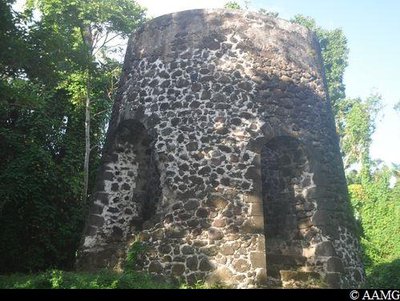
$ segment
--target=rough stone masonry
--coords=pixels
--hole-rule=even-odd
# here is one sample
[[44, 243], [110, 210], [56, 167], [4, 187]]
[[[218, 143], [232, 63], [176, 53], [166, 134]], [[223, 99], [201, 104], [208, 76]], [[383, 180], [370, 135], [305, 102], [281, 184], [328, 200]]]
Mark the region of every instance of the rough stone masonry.
[[314, 34], [303, 27], [283, 20], [248, 12], [228, 10], [191, 10], [162, 16], [152, 20], [133, 33], [127, 51], [118, 95], [115, 101], [102, 161], [77, 263], [79, 269], [122, 268], [127, 251], [134, 242], [140, 242], [145, 250], [137, 260], [136, 268], [152, 273], [176, 277], [192, 283], [200, 280], [243, 288], [272, 286], [287, 287], [310, 283], [335, 287], [357, 287], [363, 282], [364, 276], [355, 226], [347, 196], [347, 190], [334, 122], [327, 93], [319, 46]]

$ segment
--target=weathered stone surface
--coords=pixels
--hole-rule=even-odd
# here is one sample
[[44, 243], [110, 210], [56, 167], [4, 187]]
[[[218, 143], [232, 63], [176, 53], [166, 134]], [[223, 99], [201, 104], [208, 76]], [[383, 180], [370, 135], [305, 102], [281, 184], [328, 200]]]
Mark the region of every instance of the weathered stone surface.
[[107, 210], [108, 212], [115, 213], [121, 211], [117, 208], [113, 207], [109, 207]]
[[313, 279], [319, 279], [320, 277], [320, 275], [318, 273], [314, 272], [305, 272], [297, 271], [281, 270], [280, 273], [282, 281], [288, 281], [286, 282], [293, 281], [300, 281], [307, 282]]
[[172, 275], [176, 276], [180, 276], [184, 273], [185, 269], [185, 265], [183, 264], [178, 263], [174, 263], [173, 265], [172, 263], [172, 270], [171, 268]]
[[90, 209], [92, 211], [89, 213], [96, 215], [101, 215], [103, 212], [104, 207], [102, 205], [94, 203]]
[[193, 210], [198, 208], [200, 204], [199, 205], [199, 201], [195, 200], [191, 200], [187, 201], [184, 205], [184, 209], [187, 210]]
[[97, 227], [101, 227], [104, 223], [104, 217], [100, 215], [91, 214], [89, 218], [89, 220], [90, 224]]
[[208, 247], [204, 247], [199, 250], [203, 253], [203, 254], [211, 257], [217, 255], [218, 253], [218, 248], [215, 246], [210, 246]]
[[210, 285], [221, 284], [230, 285], [234, 282], [233, 279], [233, 272], [228, 268], [224, 266], [221, 266], [208, 276], [207, 281]]
[[181, 238], [185, 236], [186, 232], [184, 229], [180, 228], [170, 228], [172, 229], [167, 229], [165, 232], [166, 237], [173, 238]]
[[185, 247], [184, 245], [181, 249], [182, 254], [193, 254], [194, 252], [194, 251], [193, 247], [185, 245]]
[[215, 228], [210, 228], [208, 231], [208, 236], [210, 240], [219, 240], [223, 238], [223, 232]]
[[225, 208], [227, 206], [228, 202], [228, 201], [221, 197], [216, 196], [212, 196], [210, 200], [207, 203], [208, 205], [216, 208], [220, 210]]
[[332, 244], [332, 242], [328, 241], [324, 241], [326, 242], [322, 242], [316, 246], [315, 253], [316, 256], [336, 256], [336, 253], [334, 248]]
[[231, 245], [223, 245], [220, 249], [220, 253], [226, 256], [229, 255], [233, 255], [235, 251], [235, 249], [231, 247], [233, 246]]
[[170, 245], [163, 244], [158, 247], [159, 252], [163, 254], [167, 254], [171, 252], [172, 249]]
[[212, 222], [212, 226], [217, 227], [225, 227], [226, 225], [226, 220], [223, 218], [219, 219], [215, 219], [213, 223]]
[[80, 252], [80, 266], [90, 269], [108, 267], [117, 268], [133, 238], [139, 237], [146, 250], [141, 256], [140, 268], [154, 273], [177, 276], [192, 282], [206, 279], [219, 280], [241, 288], [250, 287], [265, 280], [266, 271], [270, 278], [280, 279], [282, 271], [299, 270], [309, 273], [328, 273], [331, 285], [358, 287], [364, 277], [352, 217], [346, 213], [348, 204], [345, 182], [333, 117], [326, 93], [322, 62], [316, 37], [307, 29], [283, 20], [248, 12], [225, 10], [192, 10], [159, 17], [148, 22], [134, 33], [128, 48], [118, 94], [115, 101], [103, 158], [93, 195], [93, 203]]
[[117, 183], [113, 183], [111, 186], [111, 191], [118, 191], [119, 189], [119, 184]]
[[344, 273], [344, 269], [343, 264], [340, 258], [336, 257], [331, 257], [327, 262], [327, 271], [330, 272]]
[[106, 205], [109, 203], [109, 195], [106, 193], [99, 192], [95, 195], [97, 197], [95, 198], [103, 204]]
[[149, 266], [148, 271], [151, 273], [156, 273], [158, 274], [162, 272], [163, 271], [163, 267], [160, 262], [156, 261], [152, 261]]
[[264, 228], [264, 221], [262, 216], [251, 216], [244, 222], [242, 228], [244, 228], [245, 229], [247, 233], [262, 233]]
[[200, 271], [211, 271], [213, 268], [212, 264], [211, 264], [207, 258], [203, 258], [200, 260], [199, 267]]
[[190, 256], [192, 257], [187, 257], [186, 262], [186, 266], [192, 271], [196, 271], [198, 267], [198, 260], [196, 256]]
[[250, 266], [248, 262], [246, 260], [242, 259], [238, 259], [233, 261], [233, 266], [235, 270], [241, 273], [248, 272], [250, 270]]
[[97, 227], [93, 226], [89, 226], [86, 230], [86, 231], [85, 235], [89, 236], [93, 236], [95, 235], [97, 231]]
[[250, 261], [251, 263], [253, 268], [264, 268], [266, 264], [266, 257], [265, 253], [261, 252], [250, 252]]
[[339, 273], [326, 273], [325, 278], [324, 277], [325, 282], [330, 286], [328, 287], [335, 288], [340, 288], [340, 282], [341, 274]]
[[113, 226], [112, 228], [112, 232], [111, 236], [113, 239], [114, 240], [120, 240], [123, 236], [123, 230], [120, 228], [116, 226]]
[[196, 212], [196, 216], [200, 218], [205, 218], [207, 217], [209, 213], [207, 209], [201, 208], [199, 208]]

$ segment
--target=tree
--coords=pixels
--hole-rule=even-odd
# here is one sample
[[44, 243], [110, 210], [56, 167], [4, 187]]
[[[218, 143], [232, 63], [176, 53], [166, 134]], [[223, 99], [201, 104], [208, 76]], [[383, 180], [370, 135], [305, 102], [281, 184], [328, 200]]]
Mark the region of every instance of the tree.
[[353, 99], [345, 99], [340, 102], [338, 108], [338, 112], [336, 118], [341, 140], [340, 141], [343, 154], [345, 168], [349, 167], [353, 164], [360, 164], [365, 176], [367, 176], [370, 169], [370, 162], [369, 151], [372, 140], [372, 136], [376, 127], [376, 119], [382, 107], [381, 103], [382, 99], [381, 95], [377, 94], [372, 94], [364, 100], [359, 98]]
[[[39, 1], [29, 3], [28, 10], [22, 14], [13, 11], [11, 5], [14, 1], [9, 0], [0, 4], [0, 108], [0, 200], [0, 272], [23, 271], [35, 271], [52, 267], [68, 269], [72, 266], [80, 238], [86, 211], [86, 204], [82, 200], [82, 163], [85, 157], [85, 113], [91, 125], [86, 134], [91, 143], [90, 166], [95, 167], [100, 157], [100, 147], [104, 139], [104, 131], [111, 105], [120, 63], [110, 57], [110, 41], [117, 41], [117, 35], [124, 36], [144, 19], [143, 12], [133, 1], [72, 1], [68, 3], [60, 1]], [[88, 172], [88, 182], [92, 184], [96, 168]], [[39, 18], [33, 18], [33, 9], [39, 10]]]
[[241, 9], [241, 6], [235, 1], [231, 1], [227, 2], [224, 6], [224, 8], [229, 9]]
[[21, 16], [12, 10], [12, 4], [16, 1], [12, 0], [5, 0], [0, 2], [0, 41], [1, 39], [0, 48], [0, 78], [3, 82], [8, 77], [13, 77], [19, 74], [25, 61], [27, 46], [25, 43], [23, 38], [25, 34], [24, 30], [18, 27], [15, 23], [20, 22]]
[[343, 81], [344, 71], [348, 64], [348, 54], [349, 50], [347, 46], [347, 40], [342, 30], [341, 29], [327, 30], [317, 26], [315, 21], [313, 18], [300, 15], [295, 15], [291, 22], [302, 25], [315, 32], [319, 41], [327, 82], [329, 95], [334, 114], [338, 113], [340, 101], [345, 98], [345, 86]]
[[[42, 26], [53, 28], [57, 33], [71, 35], [74, 39], [76, 50], [80, 52], [81, 57], [78, 63], [78, 70], [71, 74], [67, 74], [66, 83], [73, 98], [77, 100], [84, 101], [85, 113], [85, 138], [83, 194], [85, 200], [88, 194], [89, 176], [89, 162], [91, 150], [91, 114], [94, 98], [93, 92], [94, 78], [99, 68], [99, 63], [103, 64], [100, 58], [108, 62], [107, 52], [110, 42], [120, 37], [126, 37], [135, 28], [144, 21], [144, 10], [133, 1], [127, 0], [79, 0], [71, 2], [67, 2], [62, 0], [31, 0], [28, 2], [31, 9], [35, 8], [40, 10], [42, 14], [40, 22]], [[72, 80], [75, 85], [70, 85]]]
[[364, 261], [367, 277], [367, 287], [376, 288], [376, 287], [389, 288], [393, 286], [395, 279], [399, 279], [398, 271], [400, 254], [400, 236], [398, 232], [400, 225], [400, 220], [397, 218], [400, 213], [400, 206], [399, 202], [400, 190], [400, 186], [398, 182], [392, 187], [391, 180], [394, 176], [398, 176], [398, 167], [391, 168], [383, 164], [371, 169], [371, 173], [367, 179], [362, 178], [356, 183], [349, 184], [349, 190], [354, 210], [359, 223], [362, 227], [362, 235], [361, 240], [364, 256]]

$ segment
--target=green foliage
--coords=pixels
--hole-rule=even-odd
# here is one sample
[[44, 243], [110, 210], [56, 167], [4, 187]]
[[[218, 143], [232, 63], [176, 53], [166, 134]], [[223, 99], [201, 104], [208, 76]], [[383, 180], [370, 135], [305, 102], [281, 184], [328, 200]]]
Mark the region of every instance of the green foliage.
[[23, 27], [17, 25], [20, 22], [21, 16], [12, 11], [11, 6], [15, 1], [13, 0], [4, 0], [0, 2], [0, 77], [2, 80], [6, 76], [10, 76], [12, 77], [20, 73], [28, 58], [27, 50], [28, 46], [24, 38], [26, 33]]
[[146, 245], [140, 241], [139, 240], [135, 240], [130, 246], [127, 253], [126, 259], [124, 264], [125, 270], [129, 270], [131, 271], [136, 269], [137, 267], [138, 262], [148, 249]]
[[[75, 104], [83, 103], [85, 120], [84, 125], [84, 156], [82, 197], [85, 202], [88, 196], [91, 151], [92, 147], [92, 129], [101, 128], [101, 126], [92, 125], [91, 118], [94, 107], [99, 103], [103, 103], [109, 100], [104, 98], [104, 94], [96, 94], [97, 91], [93, 87], [98, 79], [103, 78], [99, 75], [104, 71], [102, 67], [107, 65], [112, 61], [108, 55], [109, 50], [117, 48], [109, 45], [111, 41], [120, 37], [125, 37], [144, 21], [144, 10], [133, 1], [125, 0], [112, 1], [108, 0], [96, 0], [92, 1], [78, 0], [71, 2], [56, 0], [28, 0], [28, 9], [32, 11], [37, 8], [42, 14], [39, 21], [32, 20], [37, 26], [39, 33], [45, 30], [57, 41], [65, 41], [66, 49], [66, 64], [67, 70], [57, 68], [61, 81], [58, 87], [66, 89]], [[100, 89], [104, 91], [108, 87], [103, 85]], [[46, 55], [52, 52], [45, 52]]]
[[366, 178], [362, 174], [357, 183], [349, 185], [349, 190], [353, 207], [355, 211], [356, 217], [361, 225], [363, 230], [361, 241], [364, 253], [364, 261], [366, 269], [368, 284], [372, 287], [393, 287], [393, 278], [399, 278], [398, 271], [393, 266], [398, 266], [400, 257], [400, 237], [399, 233], [400, 225], [400, 221], [397, 217], [400, 215], [399, 190], [400, 184], [397, 182], [396, 186], [390, 187], [390, 178], [399, 171], [383, 166], [376, 170]]
[[211, 285], [204, 282], [205, 281], [198, 280], [197, 282], [193, 284], [190, 284], [183, 282], [179, 285], [180, 290], [181, 289], [228, 289], [231, 287], [227, 287], [229, 286], [217, 282], [217, 283]]
[[315, 32], [320, 44], [322, 57], [325, 70], [325, 74], [327, 81], [328, 91], [335, 116], [339, 109], [338, 107], [341, 100], [345, 98], [345, 86], [343, 82], [344, 71], [348, 64], [348, 54], [349, 50], [347, 46], [347, 40], [342, 30], [341, 29], [327, 30], [318, 26], [313, 18], [301, 15], [297, 15], [290, 21], [302, 25]]
[[[81, 195], [83, 177], [85, 106], [84, 101], [88, 93], [87, 84], [90, 80], [91, 114], [90, 138], [92, 142], [89, 181], [93, 184], [105, 135], [105, 131], [115, 90], [115, 85], [121, 69], [120, 63], [110, 57], [110, 40], [125, 36], [144, 20], [144, 11], [134, 1], [128, 0], [61, 1], [57, 0], [46, 0], [28, 1], [28, 10], [23, 13], [12, 12], [11, 5], [14, 1], [9, 0], [0, 2], [0, 106], [0, 152], [2, 156], [0, 163], [0, 273], [17, 271], [26, 272], [55, 268], [71, 269], [80, 238], [87, 205]], [[40, 18], [32, 19], [34, 8], [40, 12]], [[83, 34], [91, 33], [89, 41]]]
[[14, 274], [7, 276], [0, 276], [0, 288], [5, 289], [78, 289], [160, 289], [177, 288], [177, 286], [171, 283], [157, 279], [148, 274], [136, 272], [122, 273], [117, 273], [109, 271], [101, 271], [97, 273], [81, 273], [67, 272], [59, 270], [49, 270], [39, 274], [24, 275], [22, 274]]
[[374, 133], [375, 129], [376, 118], [382, 107], [381, 103], [382, 97], [378, 94], [372, 94], [364, 100], [359, 98], [353, 99], [345, 99], [341, 101], [338, 107], [337, 122], [341, 139], [341, 147], [343, 154], [346, 169], [348, 167], [352, 164], [357, 163], [361, 164], [368, 169], [369, 155], [369, 150], [372, 140], [372, 134]]
[[235, 1], [231, 1], [227, 2], [224, 6], [224, 8], [229, 9], [241, 9], [241, 6]]
[[[26, 80], [16, 79], [8, 82], [2, 81], [7, 90], [0, 99], [0, 151], [2, 158], [0, 165], [0, 228], [0, 271], [27, 271], [41, 269], [49, 266], [58, 265], [66, 268], [70, 266], [76, 249], [83, 218], [82, 205], [75, 193], [79, 188], [79, 165], [81, 158], [74, 148], [76, 143], [68, 133], [62, 112], [68, 116], [71, 107], [67, 101], [60, 96], [57, 98], [53, 95], [42, 90], [40, 86]], [[73, 125], [71, 120], [71, 130]]]
[[397, 259], [390, 262], [376, 265], [372, 268], [368, 270], [368, 275], [367, 288], [384, 288], [391, 289], [395, 288], [400, 287], [400, 279], [399, 275], [400, 267], [400, 259]]

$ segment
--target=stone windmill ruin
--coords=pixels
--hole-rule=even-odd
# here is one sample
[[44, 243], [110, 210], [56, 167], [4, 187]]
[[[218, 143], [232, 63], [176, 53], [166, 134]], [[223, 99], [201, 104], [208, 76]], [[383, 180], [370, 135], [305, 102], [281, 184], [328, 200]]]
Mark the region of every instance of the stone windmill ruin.
[[224, 283], [239, 288], [263, 286], [271, 282], [283, 287], [309, 279], [316, 279], [332, 287], [355, 287], [363, 281], [363, 271], [353, 217], [351, 213], [334, 121], [327, 93], [319, 46], [314, 34], [303, 27], [283, 20], [248, 12], [225, 10], [190, 10], [155, 18], [133, 33], [127, 51], [118, 95], [115, 101], [101, 167], [77, 263], [79, 269], [119, 268], [132, 241], [138, 239], [147, 248], [138, 265], [139, 269], [152, 273], [181, 278], [191, 283], [201, 280]]

